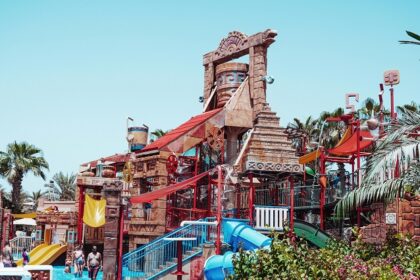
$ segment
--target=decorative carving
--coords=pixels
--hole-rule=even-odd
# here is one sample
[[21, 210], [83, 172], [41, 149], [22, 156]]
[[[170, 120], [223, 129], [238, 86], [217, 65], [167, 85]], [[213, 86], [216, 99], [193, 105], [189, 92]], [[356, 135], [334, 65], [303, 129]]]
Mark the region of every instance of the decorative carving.
[[224, 144], [224, 132], [223, 128], [213, 127], [212, 127], [208, 130], [207, 135], [208, 135], [206, 139], [209, 145], [213, 150], [217, 151], [221, 150]]
[[229, 33], [227, 37], [222, 39], [217, 50], [216, 49], [215, 53], [217, 56], [221, 56], [228, 55], [241, 50], [248, 41], [248, 37], [243, 33], [238, 31], [233, 31]]
[[298, 164], [290, 164], [284, 163], [286, 164], [280, 163], [266, 162], [262, 162], [248, 161], [246, 164], [246, 169], [249, 170], [265, 171], [280, 172], [294, 172], [298, 173], [302, 172], [302, 166]]

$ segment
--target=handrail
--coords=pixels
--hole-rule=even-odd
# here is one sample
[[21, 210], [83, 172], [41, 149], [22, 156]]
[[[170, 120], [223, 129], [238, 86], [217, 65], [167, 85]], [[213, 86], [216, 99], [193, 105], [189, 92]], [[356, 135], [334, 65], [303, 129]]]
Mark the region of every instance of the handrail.
[[19, 236], [9, 240], [10, 245], [12, 249], [12, 254], [14, 258], [21, 258], [22, 251], [25, 247], [29, 253], [34, 247], [35, 242], [34, 244], [35, 239], [34, 237], [26, 236]]
[[201, 224], [191, 224], [181, 227], [158, 238], [124, 255], [122, 263], [123, 277], [130, 277], [146, 279], [153, 279], [162, 275], [174, 269], [176, 265], [174, 259], [177, 255], [177, 243], [166, 238], [172, 238], [197, 237], [190, 241], [183, 241], [183, 262], [186, 262], [190, 259], [202, 253], [201, 245], [214, 239], [213, 231], [216, 226], [209, 222], [215, 219], [213, 218], [200, 219]]

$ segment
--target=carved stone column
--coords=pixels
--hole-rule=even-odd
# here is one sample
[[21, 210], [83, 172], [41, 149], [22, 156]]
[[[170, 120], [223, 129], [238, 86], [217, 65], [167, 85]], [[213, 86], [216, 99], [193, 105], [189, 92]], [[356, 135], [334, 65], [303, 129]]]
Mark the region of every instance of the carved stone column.
[[203, 95], [204, 99], [203, 106], [205, 105], [207, 101], [210, 96], [211, 91], [214, 84], [215, 79], [214, 74], [214, 65], [211, 61], [211, 63], [205, 64], [204, 67], [204, 93]]
[[108, 280], [112, 280], [116, 279], [117, 271], [118, 249], [118, 241], [120, 214], [121, 201], [122, 181], [116, 180], [110, 183], [106, 182], [104, 183], [103, 188], [104, 195], [106, 199], [106, 208], [105, 217], [106, 221], [104, 229], [104, 240], [103, 263], [103, 269], [104, 279]]
[[260, 45], [253, 47], [250, 51], [250, 71], [251, 83], [250, 81], [251, 91], [251, 97], [253, 101], [254, 115], [254, 119], [263, 108], [266, 102], [266, 85], [263, 79], [267, 72], [267, 47]]

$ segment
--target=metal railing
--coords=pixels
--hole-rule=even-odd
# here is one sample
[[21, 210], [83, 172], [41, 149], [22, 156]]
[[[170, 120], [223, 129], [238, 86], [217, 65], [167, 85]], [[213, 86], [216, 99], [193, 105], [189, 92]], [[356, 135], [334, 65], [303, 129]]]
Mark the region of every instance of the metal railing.
[[281, 206], [268, 206], [254, 205], [255, 213], [255, 229], [261, 229], [259, 230], [269, 229], [273, 229], [282, 231], [284, 230], [284, 226], [288, 219], [289, 207]]
[[35, 238], [33, 237], [27, 236], [23, 236], [21, 237], [16, 237], [10, 240], [9, 242], [12, 249], [12, 254], [14, 259], [18, 259], [22, 258], [22, 251], [25, 247], [29, 253], [34, 247], [35, 243]]
[[[321, 189], [319, 185], [315, 185], [311, 186], [294, 186], [294, 205], [296, 209], [303, 208], [315, 208], [319, 207], [320, 203], [320, 195]], [[277, 205], [290, 206], [290, 188], [280, 188], [275, 191], [268, 189], [264, 189], [256, 190], [256, 197], [255, 202], [257, 205], [272, 206]], [[343, 187], [337, 187], [331, 186], [327, 187], [325, 194], [325, 203], [328, 204], [333, 203], [341, 199], [346, 193], [350, 191], [351, 186], [347, 185]]]
[[[212, 225], [197, 225], [191, 224], [177, 229], [164, 235], [141, 247], [124, 255], [122, 263], [123, 278], [128, 279], [154, 279], [167, 273], [176, 268], [177, 244], [175, 241], [164, 240], [167, 238], [191, 237], [196, 239], [189, 241], [183, 241], [183, 263], [202, 253], [201, 244], [215, 241], [216, 226]], [[214, 218], [207, 218], [203, 221], [209, 221], [214, 220]]]

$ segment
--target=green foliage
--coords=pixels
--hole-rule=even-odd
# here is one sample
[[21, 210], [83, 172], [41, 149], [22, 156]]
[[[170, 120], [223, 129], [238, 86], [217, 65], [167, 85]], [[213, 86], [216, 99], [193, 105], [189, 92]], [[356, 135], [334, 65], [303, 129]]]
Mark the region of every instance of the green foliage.
[[12, 209], [13, 213], [20, 213], [22, 206], [21, 196], [22, 190], [22, 182], [24, 175], [30, 172], [35, 176], [42, 177], [45, 181], [45, 171], [47, 171], [49, 167], [47, 162], [44, 158], [41, 150], [38, 148], [25, 142], [18, 143], [14, 142], [7, 146], [6, 152], [0, 151], [0, 176], [5, 177], [12, 186]]
[[413, 32], [407, 31], [406, 30], [407, 35], [416, 40], [417, 41], [410, 41], [404, 40], [398, 41], [402, 44], [413, 44], [420, 45], [420, 35], [417, 34]]
[[408, 237], [399, 235], [390, 235], [385, 244], [381, 246], [376, 246], [364, 243], [359, 239], [350, 246], [340, 241], [333, 240], [323, 249], [310, 248], [305, 241], [298, 241], [293, 244], [289, 238], [274, 238], [270, 250], [242, 251], [233, 259], [235, 274], [230, 276], [229, 279], [300, 279], [335, 279], [339, 280], [350, 279], [419, 279], [420, 271], [420, 247]]

